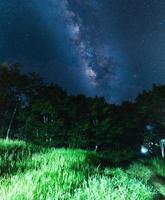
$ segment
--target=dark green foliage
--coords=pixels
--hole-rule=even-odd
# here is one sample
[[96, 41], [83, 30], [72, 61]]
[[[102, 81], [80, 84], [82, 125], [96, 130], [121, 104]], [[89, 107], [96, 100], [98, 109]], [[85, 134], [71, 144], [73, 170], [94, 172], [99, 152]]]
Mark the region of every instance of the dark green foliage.
[[[25, 143], [26, 142], [15, 140], [16, 141], [8, 140], [0, 140], [0, 176], [4, 175], [7, 176], [17, 173], [18, 171], [20, 172], [25, 170], [24, 166], [23, 165], [26, 160], [30, 160], [33, 154], [39, 152], [43, 152], [44, 150], [42, 147]], [[22, 163], [22, 165], [19, 164]], [[29, 167], [30, 169], [30, 166]]]
[[[133, 151], [137, 151], [142, 143], [147, 140], [158, 140], [163, 136], [165, 129], [164, 119], [165, 91], [165, 86], [153, 86], [153, 90], [139, 94], [135, 103], [129, 102], [124, 102], [120, 105], [113, 105], [106, 103], [105, 99], [97, 96], [93, 98], [82, 95], [72, 96], [74, 95], [68, 95], [63, 89], [56, 85], [52, 84], [45, 84], [37, 74], [33, 73], [25, 75], [20, 72], [19, 63], [11, 66], [4, 65], [0, 65], [0, 137], [5, 138], [5, 137], [21, 139], [45, 146], [68, 147], [90, 149], [94, 150], [97, 144], [97, 150], [115, 150], [119, 151], [132, 149]], [[149, 136], [145, 129], [145, 125], [152, 122], [156, 124], [156, 135]]]

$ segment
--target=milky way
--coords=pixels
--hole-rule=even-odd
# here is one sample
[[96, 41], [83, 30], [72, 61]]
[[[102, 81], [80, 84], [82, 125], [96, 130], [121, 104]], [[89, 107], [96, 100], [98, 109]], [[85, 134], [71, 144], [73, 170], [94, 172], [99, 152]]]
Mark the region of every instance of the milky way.
[[[71, 51], [71, 55], [77, 60], [75, 68], [79, 69], [77, 73], [81, 73], [81, 79], [85, 80], [85, 84], [89, 90], [89, 94], [104, 96], [109, 100], [111, 100], [111, 94], [113, 89], [119, 86], [122, 75], [122, 56], [120, 51], [114, 48], [112, 43], [104, 36], [104, 30], [101, 30], [101, 23], [100, 19], [104, 13], [102, 14], [103, 4], [98, 1], [90, 1], [84, 2], [80, 1], [56, 0], [52, 4], [56, 12], [58, 12], [58, 17], [62, 20], [64, 24], [64, 28], [66, 35], [66, 40], [69, 40], [72, 48]], [[71, 64], [70, 68], [74, 71], [72, 64]], [[92, 21], [89, 20], [91, 17]]]
[[149, 89], [153, 83], [165, 83], [165, 0], [65, 0], [42, 0], [38, 1], [34, 0], [11, 0], [2, 0], [0, 4], [0, 62], [21, 62], [25, 71], [34, 71], [38, 72], [48, 81], [52, 81], [59, 84], [73, 94], [81, 93], [92, 96], [96, 95], [105, 97], [107, 101], [119, 103], [123, 100], [133, 100], [139, 92], [145, 89]]

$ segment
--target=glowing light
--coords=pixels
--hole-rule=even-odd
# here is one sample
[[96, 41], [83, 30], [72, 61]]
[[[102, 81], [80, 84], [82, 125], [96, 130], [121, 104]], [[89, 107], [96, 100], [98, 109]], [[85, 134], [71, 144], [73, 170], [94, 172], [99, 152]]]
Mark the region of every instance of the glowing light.
[[143, 154], [147, 154], [148, 153], [148, 149], [143, 145], [141, 145], [141, 153]]

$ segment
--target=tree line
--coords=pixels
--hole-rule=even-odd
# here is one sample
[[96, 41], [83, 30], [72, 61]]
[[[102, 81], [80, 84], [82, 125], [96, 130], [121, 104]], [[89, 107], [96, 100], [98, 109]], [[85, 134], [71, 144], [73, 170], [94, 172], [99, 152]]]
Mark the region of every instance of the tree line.
[[6, 64], [0, 64], [0, 137], [5, 138], [20, 139], [41, 145], [55, 147], [67, 147], [76, 148], [93, 149], [97, 146], [102, 149], [132, 149], [137, 150], [141, 144], [147, 141], [157, 141], [162, 138], [165, 132], [165, 85], [153, 85], [152, 89], [148, 91], [144, 91], [139, 94], [134, 102], [126, 101], [119, 105], [107, 103], [103, 97], [87, 97], [83, 94], [75, 95], [70, 95], [58, 85], [45, 83], [39, 75], [34, 73], [25, 74], [21, 72], [19, 64], [14, 64], [10, 66]]

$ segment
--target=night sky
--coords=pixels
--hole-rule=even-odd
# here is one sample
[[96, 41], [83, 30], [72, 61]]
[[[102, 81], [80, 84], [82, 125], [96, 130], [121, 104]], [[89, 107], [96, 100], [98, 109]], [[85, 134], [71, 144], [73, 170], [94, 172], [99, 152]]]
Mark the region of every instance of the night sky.
[[165, 83], [165, 0], [0, 0], [0, 62], [12, 63], [17, 62], [21, 63], [25, 72], [35, 71], [39, 73], [44, 77], [46, 81], [57, 83], [69, 92], [74, 94], [81, 93], [92, 96], [96, 95], [105, 97], [108, 102], [118, 103], [124, 100], [131, 100], [135, 98], [138, 93], [144, 89], [149, 89], [153, 83]]

